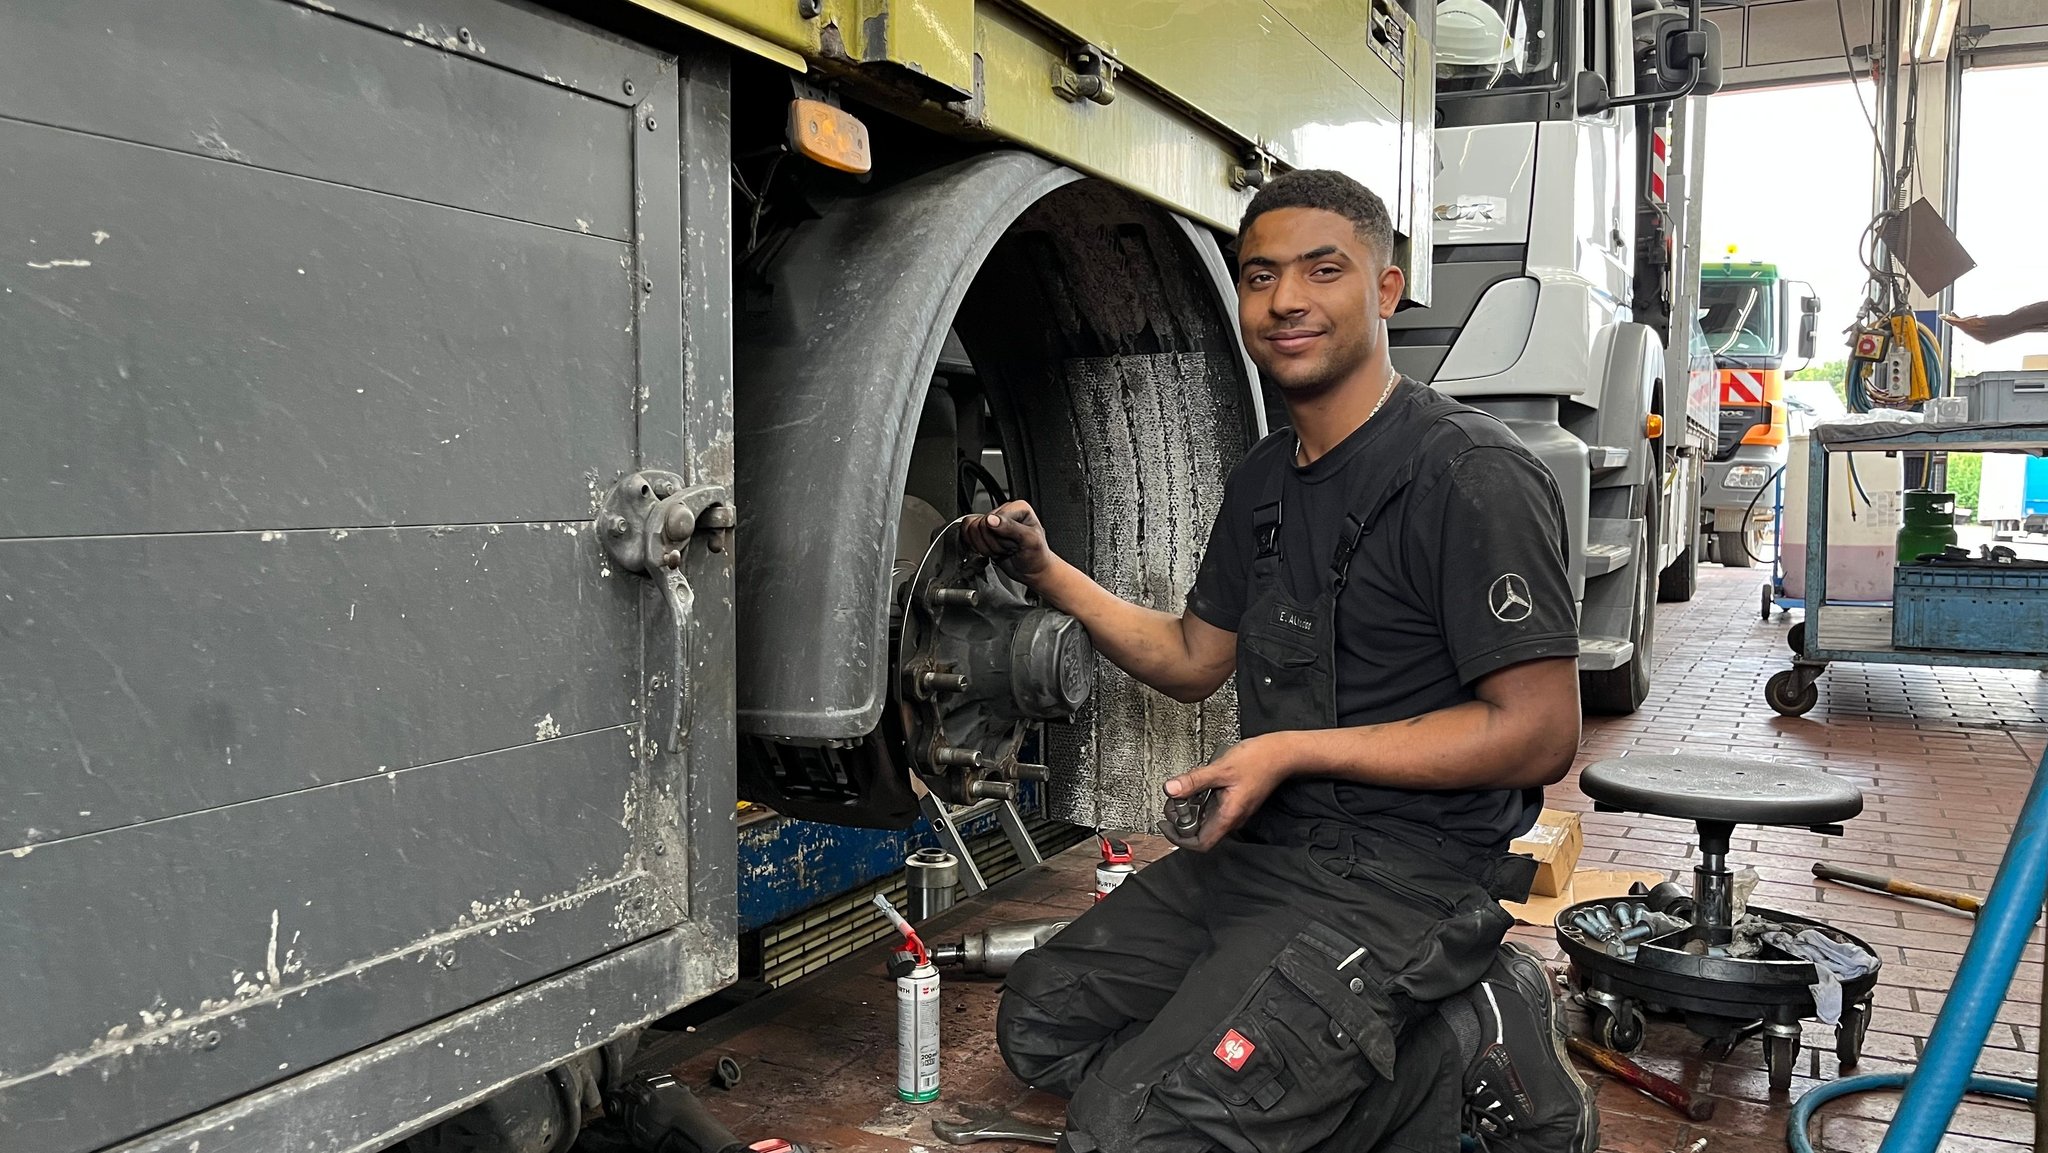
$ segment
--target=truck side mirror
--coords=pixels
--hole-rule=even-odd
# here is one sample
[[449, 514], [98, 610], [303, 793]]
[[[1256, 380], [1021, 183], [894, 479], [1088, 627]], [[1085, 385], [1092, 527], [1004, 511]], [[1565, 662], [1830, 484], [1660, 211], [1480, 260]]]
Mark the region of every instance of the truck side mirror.
[[1798, 336], [1798, 354], [1802, 359], [1810, 361], [1816, 354], [1817, 341], [1818, 299], [1808, 296], [1802, 302], [1802, 313]]
[[1699, 80], [1691, 95], [1710, 95], [1719, 91], [1722, 85], [1722, 50], [1718, 26], [1703, 19], [1697, 32], [1682, 28], [1666, 34], [1663, 57], [1660, 63], [1660, 73], [1671, 77], [1673, 90], [1683, 85], [1687, 75], [1688, 59], [1697, 58], [1699, 62]]
[[1593, 71], [1581, 71], [1576, 74], [1573, 89], [1574, 110], [1576, 115], [1583, 116], [1597, 115], [1613, 106], [1609, 96], [1609, 89], [1605, 78]]
[[1671, 94], [1684, 90], [1697, 60], [1698, 82], [1691, 89], [1689, 95], [1707, 95], [1719, 90], [1722, 82], [1719, 29], [1704, 19], [1697, 31], [1691, 27], [1686, 14], [1661, 7], [1635, 17], [1634, 32], [1638, 47], [1637, 90], [1644, 96]]

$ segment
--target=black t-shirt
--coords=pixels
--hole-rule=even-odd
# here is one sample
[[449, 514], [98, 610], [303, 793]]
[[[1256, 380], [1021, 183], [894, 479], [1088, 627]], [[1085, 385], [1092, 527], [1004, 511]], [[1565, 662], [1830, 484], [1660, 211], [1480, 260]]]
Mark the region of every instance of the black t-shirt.
[[[1565, 558], [1568, 538], [1556, 482], [1505, 425], [1492, 418], [1437, 420], [1445, 411], [1474, 411], [1404, 377], [1378, 414], [1307, 468], [1294, 465], [1295, 435], [1284, 428], [1259, 442], [1233, 472], [1188, 604], [1204, 621], [1234, 633], [1250, 599], [1254, 512], [1275, 470], [1283, 470], [1280, 555], [1291, 595], [1306, 604], [1317, 597], [1346, 519], [1361, 494], [1391, 469], [1411, 476], [1387, 501], [1354, 556], [1337, 611], [1336, 699], [1339, 724], [1351, 726], [1398, 721], [1475, 699], [1472, 684], [1491, 672], [1529, 660], [1578, 654], [1577, 621]], [[1542, 790], [1410, 791], [1323, 779], [1294, 779], [1274, 793], [1249, 830], [1264, 839], [1286, 839], [1289, 827], [1333, 820], [1386, 832], [1423, 847], [1459, 850], [1480, 857], [1500, 852], [1535, 820]]]

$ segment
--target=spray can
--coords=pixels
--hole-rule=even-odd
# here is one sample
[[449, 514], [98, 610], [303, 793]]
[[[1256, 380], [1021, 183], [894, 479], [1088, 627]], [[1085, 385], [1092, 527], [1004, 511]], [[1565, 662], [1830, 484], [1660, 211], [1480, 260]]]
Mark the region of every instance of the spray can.
[[1132, 852], [1127, 842], [1111, 838], [1103, 834], [1098, 834], [1102, 859], [1096, 869], [1096, 881], [1095, 900], [1099, 902], [1105, 898], [1135, 871]]
[[872, 900], [905, 938], [913, 967], [897, 978], [898, 1096], [907, 1102], [922, 1103], [936, 1100], [939, 1094], [940, 1031], [940, 977], [929, 953], [911, 925], [881, 893], [876, 893]]
[[940, 974], [929, 958], [923, 958], [908, 974], [897, 979], [898, 1095], [905, 1102], [921, 1103], [936, 1100], [939, 1095], [940, 1027]]

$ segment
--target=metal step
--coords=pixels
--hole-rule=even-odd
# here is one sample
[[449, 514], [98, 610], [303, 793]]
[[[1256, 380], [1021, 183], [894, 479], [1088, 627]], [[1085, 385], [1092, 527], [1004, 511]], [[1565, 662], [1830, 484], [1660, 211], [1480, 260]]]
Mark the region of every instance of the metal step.
[[1634, 644], [1626, 639], [1611, 637], [1582, 637], [1579, 642], [1580, 648], [1578, 666], [1581, 672], [1607, 671], [1620, 668], [1634, 656]]
[[1631, 519], [1593, 518], [1588, 523], [1588, 541], [1584, 550], [1585, 562], [1585, 575], [1587, 579], [1603, 576], [1628, 566], [1631, 562], [1636, 541], [1636, 521]]
[[1615, 446], [1589, 445], [1588, 450], [1588, 461], [1591, 472], [1598, 473], [1613, 471], [1625, 467], [1629, 463], [1630, 450], [1624, 447]]

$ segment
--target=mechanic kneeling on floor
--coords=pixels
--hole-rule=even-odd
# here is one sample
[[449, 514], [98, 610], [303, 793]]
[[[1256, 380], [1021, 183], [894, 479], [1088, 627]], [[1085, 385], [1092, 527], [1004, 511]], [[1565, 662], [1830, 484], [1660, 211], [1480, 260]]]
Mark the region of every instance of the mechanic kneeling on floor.
[[1213, 789], [1199, 830], [1013, 968], [998, 1012], [999, 1043], [1009, 1067], [1028, 1083], [1071, 1098], [1063, 1149], [1078, 1153], [1401, 1149], [1437, 1153], [1456, 1148], [1461, 1127], [1489, 1149], [1593, 1150], [1597, 1123], [1587, 1091], [1565, 1058], [1550, 984], [1537, 958], [1503, 939], [1511, 920], [1497, 900], [1526, 898], [1535, 863], [1507, 852], [1572, 762], [1579, 734], [1576, 619], [1566, 568], [1564, 514], [1554, 481], [1504, 424], [1393, 371], [1385, 331], [1403, 290], [1385, 204], [1365, 187], [1334, 171], [1299, 171], [1276, 178], [1246, 208], [1238, 243], [1239, 323], [1251, 358], [1284, 399], [1293, 425], [1261, 440], [1233, 472], [1185, 613], [1177, 617], [1122, 601], [1052, 553], [1030, 506], [1016, 501], [968, 524], [970, 542], [1087, 626], [1096, 648], [1135, 678], [1183, 702], [1207, 698], [1235, 671], [1242, 741], [1165, 785], [1177, 799]]

